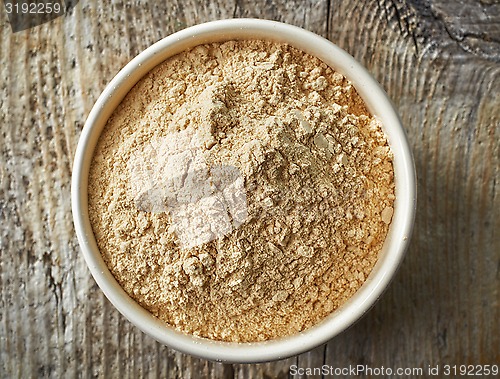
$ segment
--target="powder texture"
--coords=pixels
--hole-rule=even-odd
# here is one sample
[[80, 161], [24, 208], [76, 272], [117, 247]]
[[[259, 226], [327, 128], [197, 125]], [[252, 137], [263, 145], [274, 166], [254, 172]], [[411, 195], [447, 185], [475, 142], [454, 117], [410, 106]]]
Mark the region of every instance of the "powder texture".
[[129, 295], [158, 318], [184, 332], [217, 340], [246, 342], [266, 340], [293, 334], [313, 326], [339, 307], [361, 287], [376, 262], [393, 215], [394, 187], [392, 155], [378, 120], [370, 115], [350, 82], [317, 59], [287, 45], [261, 41], [232, 41], [199, 46], [169, 59], [155, 68], [132, 89], [113, 114], [99, 140], [91, 167], [89, 185], [89, 214], [95, 236], [103, 257], [114, 276]]

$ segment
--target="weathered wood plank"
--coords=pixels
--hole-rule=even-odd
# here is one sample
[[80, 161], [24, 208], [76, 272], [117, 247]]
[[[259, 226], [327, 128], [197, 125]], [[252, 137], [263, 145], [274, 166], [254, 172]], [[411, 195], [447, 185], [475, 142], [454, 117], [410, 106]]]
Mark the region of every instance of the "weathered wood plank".
[[[341, 367], [362, 362], [373, 367], [422, 367], [426, 365], [451, 362], [470, 363], [498, 361], [499, 347], [499, 276], [500, 241], [493, 231], [498, 230], [499, 190], [497, 184], [500, 162], [499, 150], [500, 124], [500, 69], [497, 55], [493, 57], [468, 52], [449, 36], [427, 34], [421, 39], [417, 29], [415, 39], [393, 21], [399, 17], [393, 2], [382, 1], [361, 13], [359, 4], [345, 2], [332, 17], [333, 28], [329, 37], [352, 54], [368, 68], [387, 91], [399, 110], [413, 148], [417, 169], [419, 200], [414, 237], [408, 255], [396, 279], [382, 299], [367, 316], [355, 326], [328, 344], [326, 363]], [[342, 14], [351, 14], [353, 29], [335, 28], [340, 22]], [[373, 51], [358, 48], [360, 39], [367, 46], [373, 46]], [[418, 20], [420, 15], [415, 13], [408, 16]], [[444, 44], [436, 44], [446, 38], [450, 40]], [[392, 27], [387, 27], [387, 19]]]
[[[207, 1], [112, 1], [106, 6], [96, 0], [81, 1], [70, 14], [30, 30], [12, 34], [5, 12], [0, 12], [0, 225], [0, 377], [146, 377], [224, 378], [289, 377], [289, 366], [310, 367], [366, 364], [373, 367], [425, 367], [430, 364], [499, 363], [500, 241], [500, 190], [498, 185], [500, 161], [500, 12], [496, 1], [452, 2], [448, 0], [306, 1], [265, 0]], [[184, 355], [159, 344], [136, 329], [115, 310], [94, 283], [79, 252], [71, 218], [69, 191], [72, 159], [84, 120], [103, 88], [123, 65], [145, 48], [170, 33], [201, 22], [230, 17], [256, 17], [279, 20], [309, 29], [332, 40], [365, 65], [388, 92], [399, 110], [413, 148], [418, 176], [419, 205], [412, 246], [399, 274], [379, 303], [357, 324], [327, 344], [308, 353], [282, 361], [256, 365], [224, 365]]]

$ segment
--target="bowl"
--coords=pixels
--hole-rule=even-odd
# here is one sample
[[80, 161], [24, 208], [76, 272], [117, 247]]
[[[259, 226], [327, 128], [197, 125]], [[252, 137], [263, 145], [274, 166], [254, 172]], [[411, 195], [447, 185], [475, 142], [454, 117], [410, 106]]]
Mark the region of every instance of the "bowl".
[[[413, 159], [402, 124], [394, 107], [384, 91], [366, 70], [347, 53], [329, 41], [313, 33], [297, 27], [277, 22], [255, 19], [233, 19], [210, 22], [187, 28], [160, 40], [134, 58], [116, 75], [98, 98], [87, 119], [77, 146], [72, 175], [72, 210], [77, 237], [86, 262], [96, 282], [113, 305], [129, 320], [144, 332], [163, 344], [182, 352], [216, 361], [245, 363], [269, 361], [288, 357], [305, 352], [326, 342], [350, 326], [369, 310], [389, 284], [404, 256], [412, 232], [416, 203], [416, 180]], [[182, 333], [160, 321], [129, 297], [111, 274], [101, 256], [89, 221], [87, 189], [90, 165], [96, 143], [110, 115], [134, 85], [153, 68], [171, 56], [200, 44], [225, 41], [234, 39], [259, 39], [285, 43], [316, 57], [349, 79], [353, 84], [369, 110], [380, 119], [394, 156], [395, 192], [394, 215], [384, 244], [376, 264], [362, 287], [342, 306], [316, 325], [298, 334], [283, 338], [261, 342], [243, 343], [221, 342]]]

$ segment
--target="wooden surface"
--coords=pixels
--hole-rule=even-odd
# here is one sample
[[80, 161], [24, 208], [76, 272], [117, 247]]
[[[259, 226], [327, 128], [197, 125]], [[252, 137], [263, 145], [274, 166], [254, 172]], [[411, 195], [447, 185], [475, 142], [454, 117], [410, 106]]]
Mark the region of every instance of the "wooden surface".
[[[137, 0], [127, 3], [83, 0], [67, 15], [33, 29], [13, 34], [4, 10], [0, 10], [0, 227], [0, 377], [79, 377], [128, 378], [149, 377], [278, 378], [289, 377], [289, 366], [318, 367], [325, 364], [340, 368], [360, 364], [375, 367], [425, 367], [438, 364], [500, 364], [500, 57], [500, 3], [496, 0], [385, 0], [371, 1], [331, 0], [141, 1]], [[84, 121], [100, 92], [123, 65], [149, 45], [177, 30], [202, 22], [229, 17], [255, 17], [279, 20], [309, 29], [337, 43], [367, 67], [392, 98], [403, 120], [415, 157], [418, 179], [418, 207], [415, 230], [408, 255], [392, 285], [373, 309], [352, 328], [312, 352], [281, 361], [256, 365], [223, 365], [184, 355], [158, 344], [129, 323], [109, 303], [94, 282], [79, 251], [70, 209], [70, 180], [73, 155]]]

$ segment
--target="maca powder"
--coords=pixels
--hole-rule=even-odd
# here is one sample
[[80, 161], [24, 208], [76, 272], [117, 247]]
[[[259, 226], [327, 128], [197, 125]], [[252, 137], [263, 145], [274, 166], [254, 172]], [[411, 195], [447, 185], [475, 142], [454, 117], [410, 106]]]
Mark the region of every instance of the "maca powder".
[[216, 340], [245, 342], [266, 340], [291, 335], [313, 326], [339, 307], [361, 287], [376, 262], [392, 218], [394, 197], [394, 177], [391, 152], [379, 121], [370, 114], [351, 83], [320, 60], [284, 44], [261, 41], [230, 41], [199, 46], [170, 58], [155, 68], [137, 83], [110, 117], [96, 147], [89, 178], [89, 215], [100, 252], [113, 275], [128, 294], [156, 317], [180, 331]]

